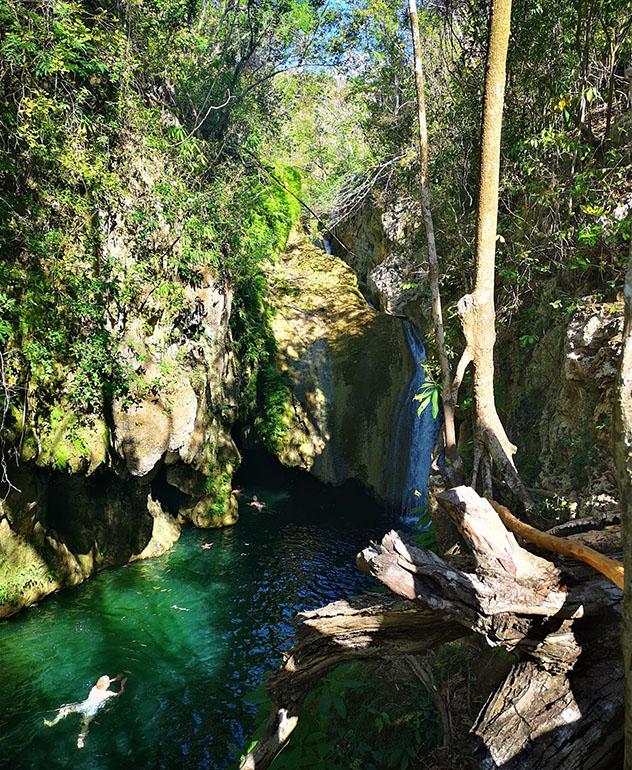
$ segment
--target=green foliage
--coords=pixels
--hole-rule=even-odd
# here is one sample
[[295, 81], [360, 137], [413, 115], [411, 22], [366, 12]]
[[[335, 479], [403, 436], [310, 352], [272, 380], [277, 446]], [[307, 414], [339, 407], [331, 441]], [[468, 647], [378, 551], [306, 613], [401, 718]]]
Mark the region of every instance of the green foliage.
[[560, 495], [545, 498], [536, 502], [533, 511], [533, 521], [534, 525], [541, 529], [546, 530], [582, 515], [589, 515], [593, 512], [588, 508], [581, 509], [577, 501], [572, 500]]
[[427, 407], [431, 407], [432, 417], [435, 421], [439, 414], [442, 389], [442, 385], [435, 367], [432, 362], [426, 362], [420, 365], [424, 368], [424, 381], [418, 393], [413, 396], [413, 400], [419, 402], [417, 413], [419, 417]]
[[300, 168], [302, 180], [301, 195], [311, 208], [327, 220], [330, 215], [340, 189], [372, 162], [372, 154], [362, 130], [367, 114], [362, 102], [357, 98], [348, 82], [323, 71], [288, 73], [276, 81], [275, 90], [284, 119], [278, 135], [270, 146], [269, 153], [278, 162]]
[[261, 366], [258, 385], [258, 395], [257, 415], [254, 422], [257, 442], [274, 454], [281, 448], [287, 431], [286, 412], [292, 396], [289, 378], [286, 373], [279, 372], [274, 363], [274, 348], [271, 344], [265, 363]]
[[7, 565], [5, 569], [0, 568], [0, 606], [20, 602], [20, 600], [29, 589], [35, 589], [55, 583], [60, 579], [60, 572], [56, 567], [52, 567], [31, 547], [27, 547], [22, 553], [16, 565], [15, 560], [7, 560]]
[[[624, 203], [629, 197], [630, 157], [625, 145], [630, 131], [622, 72], [630, 59], [629, 10], [623, 0], [598, 5], [590, 15], [580, 0], [559, 7], [551, 0], [535, 3], [520, 0], [514, 8], [504, 120], [498, 259], [498, 321], [507, 323], [532, 303], [537, 283], [545, 276], [555, 276], [562, 290], [576, 296], [594, 287], [610, 286], [610, 296], [619, 282], [631, 230]], [[470, 289], [464, 277], [471, 274], [477, 197], [480, 102], [487, 31], [487, 16], [477, 5], [441, 11], [423, 10], [420, 15], [426, 83], [426, 100], [429, 124], [432, 198], [439, 254], [450, 255], [443, 262], [441, 275], [445, 297], [458, 297]], [[393, 166], [388, 178], [389, 199], [399, 201], [419, 197], [414, 124], [415, 93], [408, 51], [410, 33], [407, 20], [397, 7], [375, 0], [367, 0], [348, 10], [339, 41], [358, 98], [366, 105], [365, 135], [377, 163], [402, 155], [411, 160]], [[360, 67], [357, 62], [369, 47], [373, 55]], [[420, 232], [417, 247], [423, 248], [424, 234]], [[448, 336], [458, 337], [449, 323]]]
[[593, 431], [586, 425], [582, 425], [577, 434], [566, 434], [559, 439], [559, 447], [567, 464], [574, 487], [579, 490], [586, 484], [598, 458], [598, 449]]
[[[251, 225], [253, 232], [251, 237], [258, 238], [265, 243], [270, 236], [265, 232], [270, 230], [275, 250], [282, 251], [285, 247], [290, 230], [301, 215], [301, 205], [295, 196], [300, 195], [301, 191], [301, 175], [298, 169], [290, 167], [276, 166], [274, 170], [275, 179], [271, 178], [270, 182], [263, 189], [257, 213], [253, 217], [253, 221]], [[255, 236], [254, 230], [261, 229]]]
[[[402, 6], [383, 0], [363, 0], [347, 9], [346, 22], [342, 27], [338, 44], [346, 53], [345, 62], [353, 97], [363, 106], [362, 126], [367, 143], [376, 159], [393, 157], [398, 154], [414, 140], [416, 109], [413, 72], [409, 59], [410, 32], [407, 18]], [[363, 64], [359, 67], [357, 62], [363, 58]], [[366, 50], [371, 50], [371, 55], [366, 57]]]
[[232, 474], [227, 470], [222, 470], [213, 464], [208, 468], [208, 474], [206, 478], [205, 490], [208, 495], [213, 497], [213, 502], [211, 506], [210, 513], [214, 516], [220, 519], [225, 515], [230, 497], [232, 486]]
[[413, 400], [418, 401], [419, 405], [417, 411], [419, 417], [427, 407], [431, 406], [432, 415], [433, 419], [437, 419], [439, 412], [439, 402], [441, 390], [441, 384], [431, 380], [426, 380], [422, 385], [419, 392], [413, 396]]
[[432, 551], [437, 552], [438, 544], [436, 533], [433, 527], [432, 517], [427, 503], [423, 503], [409, 510], [409, 515], [418, 517], [417, 525], [412, 538], [422, 547]]
[[[130, 404], [150, 387], [125, 362], [119, 352], [132, 320], [141, 319], [149, 333], [158, 320], [178, 337], [178, 317], [188, 309], [187, 286], [200, 286], [209, 270], [236, 291], [232, 324], [239, 360], [245, 417], [250, 418], [258, 403], [271, 410], [264, 429], [266, 443], [279, 434], [276, 415], [281, 400], [266, 307], [265, 260], [284, 247], [291, 226], [300, 214], [300, 205], [288, 190], [300, 190], [300, 172], [281, 164], [273, 169], [279, 185], [245, 159], [257, 154], [277, 126], [271, 75], [286, 58], [306, 59], [315, 26], [327, 22], [310, 0], [265, 0], [254, 15], [238, 6], [225, 13], [208, 5], [199, 8], [176, 0], [134, 3], [120, 16], [116, 6], [93, 11], [77, 0], [53, 0], [47, 4], [10, 2], [0, 4], [0, 55], [6, 64], [1, 78], [0, 118], [11, 139], [0, 146], [0, 172], [5, 193], [0, 198], [0, 242], [4, 251], [0, 271], [0, 341], [11, 348], [7, 377], [13, 393], [29, 391], [29, 423], [40, 422], [40, 430], [51, 420], [50, 409], [62, 397], [77, 414], [106, 415], [115, 396]], [[256, 58], [257, 67], [243, 66]]]
[[296, 169], [277, 166], [273, 171], [280, 184], [270, 178], [256, 188], [258, 207], [244, 210], [251, 215], [246, 219], [242, 243], [244, 256], [233, 267], [236, 294], [231, 322], [241, 369], [241, 414], [246, 423], [254, 422], [256, 440], [272, 451], [278, 448], [284, 437], [285, 427], [283, 418], [290, 393], [288, 379], [277, 370], [275, 341], [270, 326], [270, 308], [266, 300], [268, 290], [264, 263], [284, 248], [291, 229], [300, 215], [301, 207], [294, 195], [301, 195], [301, 176]]
[[[436, 745], [440, 737], [440, 724], [431, 700], [410, 677], [399, 679], [397, 689], [392, 687], [392, 676], [373, 667], [354, 663], [340, 666], [326, 677], [309, 693], [304, 702], [298, 726], [292, 735], [288, 745], [272, 764], [273, 770], [287, 770], [297, 768], [332, 770], [366, 769], [385, 770], [389, 768], [404, 770], [415, 765], [421, 752], [426, 753]], [[262, 687], [251, 700], [259, 707], [259, 717], [264, 725], [269, 713], [270, 704]], [[260, 730], [250, 745], [251, 749], [259, 736]]]
[[519, 341], [520, 347], [523, 348], [533, 345], [537, 342], [538, 336], [531, 334], [527, 334], [529, 335], [524, 335], [520, 336]]
[[[187, 310], [187, 288], [201, 285], [210, 270], [236, 291], [231, 323], [239, 361], [242, 419], [270, 449], [283, 442], [288, 385], [276, 370], [265, 279], [265, 261], [283, 248], [290, 228], [300, 215], [300, 206], [288, 190], [300, 192], [322, 213], [330, 211], [340, 191], [352, 192], [363, 173], [389, 162], [387, 175], [375, 177], [391, 199], [407, 206], [418, 196], [414, 83], [410, 61], [408, 21], [401, 7], [378, 0], [326, 9], [316, 0], [262, 0], [253, 15], [248, 7], [141, 0], [123, 8], [115, 4], [94, 9], [79, 0], [53, 0], [44, 4], [5, 0], [0, 6], [2, 74], [0, 116], [7, 138], [0, 146], [0, 246], [0, 342], [10, 353], [6, 372], [11, 393], [29, 392], [29, 406], [45, 423], [60, 394], [75, 411], [96, 416], [105, 413], [116, 396], [130, 403], [139, 396], [141, 375], [124, 364], [119, 350], [132, 319], [140, 319], [148, 331], [160, 320], [178, 339], [177, 318]], [[626, 25], [630, 12], [623, 0], [598, 4], [590, 15], [579, 0], [564, 5], [516, 0], [506, 101], [497, 264], [499, 330], [508, 329], [527, 354], [551, 319], [535, 320], [538, 288], [546, 278], [556, 283], [547, 313], [572, 313], [578, 296], [593, 291], [614, 300], [630, 240], [628, 123], [622, 73], [632, 51]], [[480, 104], [487, 19], [477, 6], [459, 6], [440, 14], [429, 8], [420, 15], [425, 54], [433, 205], [442, 272], [447, 305], [465, 292], [473, 254]], [[420, 410], [440, 411], [440, 387], [428, 381], [417, 396]], [[448, 347], [454, 356], [462, 344], [455, 314], [447, 319]], [[274, 182], [257, 159], [264, 154], [273, 162]], [[470, 402], [465, 383], [460, 411]], [[333, 77], [326, 66], [336, 61], [340, 66]], [[410, 248], [424, 248], [422, 233]]]
[[[580, 297], [595, 293], [604, 301], [614, 301], [622, 284], [632, 226], [630, 137], [632, 132], [624, 73], [632, 54], [629, 3], [620, 0], [588, 6], [581, 0], [560, 5], [551, 0], [536, 3], [514, 0], [503, 125], [495, 300], [498, 337], [518, 344], [523, 370], [529, 357], [550, 326], [575, 311]], [[472, 290], [479, 170], [480, 120], [489, 5], [462, 5], [449, 7], [427, 7], [420, 12], [429, 136], [431, 202], [438, 250], [448, 352], [455, 365], [463, 346], [461, 323], [453, 309], [458, 299]], [[417, 138], [414, 132], [416, 96], [410, 57], [410, 29], [401, 7], [376, 0], [365, 0], [345, 9], [346, 22], [337, 40], [352, 90], [365, 109], [364, 135], [376, 168], [390, 162], [385, 174], [372, 173], [375, 187], [369, 200], [388, 212], [405, 210], [418, 224], [409, 252], [413, 258], [426, 251], [425, 233], [418, 213], [419, 179]], [[439, 409], [440, 396], [428, 383], [417, 396], [418, 407]], [[471, 407], [471, 379], [461, 386], [457, 420]], [[540, 304], [544, 289], [552, 304]]]

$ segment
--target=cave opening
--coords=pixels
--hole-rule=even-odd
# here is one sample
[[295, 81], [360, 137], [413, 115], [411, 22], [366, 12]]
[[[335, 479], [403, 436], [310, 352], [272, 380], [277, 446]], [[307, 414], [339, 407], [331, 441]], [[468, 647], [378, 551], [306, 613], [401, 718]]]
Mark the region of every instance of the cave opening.
[[162, 464], [158, 471], [151, 482], [150, 488], [152, 498], [159, 503], [163, 510], [173, 516], [177, 516], [180, 510], [190, 504], [190, 496], [168, 482], [167, 477], [167, 466]]

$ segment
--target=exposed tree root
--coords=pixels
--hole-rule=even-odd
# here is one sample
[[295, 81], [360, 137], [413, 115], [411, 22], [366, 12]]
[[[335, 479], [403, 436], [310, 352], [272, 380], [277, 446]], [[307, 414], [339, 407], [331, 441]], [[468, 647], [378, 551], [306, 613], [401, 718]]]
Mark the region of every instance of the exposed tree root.
[[521, 521], [512, 515], [506, 507], [492, 500], [490, 503], [508, 529], [532, 544], [547, 551], [574, 558], [589, 565], [612, 581], [622, 591], [624, 587], [624, 567], [621, 562], [608, 558], [594, 549], [577, 542], [543, 532]]

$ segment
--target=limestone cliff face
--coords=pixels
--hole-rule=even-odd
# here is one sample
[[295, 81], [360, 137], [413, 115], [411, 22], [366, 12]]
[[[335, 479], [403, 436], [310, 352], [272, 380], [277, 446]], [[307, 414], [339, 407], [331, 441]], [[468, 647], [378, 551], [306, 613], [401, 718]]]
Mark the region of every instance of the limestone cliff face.
[[[519, 322], [508, 329], [499, 328], [495, 353], [496, 369], [496, 398], [500, 413], [511, 439], [519, 447], [515, 462], [527, 483], [594, 512], [616, 508], [617, 492], [611, 441], [611, 421], [622, 326], [622, 304], [604, 303], [590, 297], [579, 300], [574, 316], [556, 319], [547, 301], [538, 311], [551, 319], [548, 331], [532, 344], [520, 346], [519, 337], [525, 333]], [[428, 320], [429, 299], [423, 295], [423, 273], [413, 271], [410, 245], [420, 224], [414, 208], [404, 203], [389, 202], [376, 192], [355, 214], [335, 230], [348, 249], [342, 256], [357, 274], [360, 285], [377, 307], [411, 318], [424, 333], [431, 352], [433, 337]], [[420, 289], [397, 290], [412, 280], [422, 283]]]
[[272, 326], [277, 346], [279, 368], [287, 375], [290, 387], [285, 413], [283, 436], [278, 443], [277, 455], [284, 464], [304, 468], [324, 482], [338, 484], [351, 479], [358, 481], [377, 498], [385, 499], [388, 487], [385, 471], [390, 453], [397, 450], [392, 444], [392, 431], [403, 390], [410, 380], [413, 365], [400, 321], [370, 307], [360, 292], [355, 274], [344, 261], [312, 245], [304, 235], [293, 233], [286, 251], [270, 268], [268, 275], [274, 311]]
[[623, 309], [621, 303], [604, 303], [588, 297], [582, 299], [570, 320], [553, 326], [530, 351], [521, 351], [516, 344], [512, 353], [509, 340], [499, 339], [498, 358], [511, 362], [510, 366], [500, 364], [499, 387], [506, 395], [502, 400], [509, 431], [519, 445], [518, 466], [532, 483], [595, 512], [617, 508], [617, 489], [611, 443], [611, 430], [617, 369], [620, 352]]
[[118, 398], [103, 418], [86, 418], [73, 412], [62, 397], [41, 431], [28, 429], [19, 465], [10, 468], [10, 478], [15, 487], [0, 505], [0, 617], [6, 616], [64, 586], [78, 584], [95, 571], [164, 553], [178, 540], [185, 519], [200, 527], [219, 527], [237, 521], [237, 502], [231, 490], [231, 477], [240, 457], [230, 435], [236, 407], [235, 377], [229, 328], [230, 292], [214, 275], [206, 273], [200, 287], [190, 290], [185, 307], [174, 321], [159, 315], [150, 330], [141, 318], [130, 319], [120, 349], [121, 362], [133, 373], [133, 388], [125, 398]]
[[413, 318], [419, 323], [422, 318], [421, 299], [427, 273], [426, 269], [418, 263], [413, 247], [415, 236], [422, 224], [421, 215], [414, 200], [390, 200], [376, 191], [372, 197], [351, 216], [335, 228], [335, 233], [340, 242], [333, 240], [332, 245], [335, 253], [347, 262], [357, 276], [360, 289], [376, 308], [391, 314]]
[[[0, 617], [6, 616], [66, 585], [75, 585], [97, 570], [164, 553], [179, 538], [181, 525], [187, 520], [200, 527], [218, 527], [236, 522], [237, 502], [231, 491], [231, 478], [240, 458], [230, 434], [236, 413], [238, 397], [229, 320], [233, 293], [219, 271], [206, 266], [190, 281], [166, 270], [164, 284], [141, 278], [146, 243], [139, 243], [123, 209], [104, 213], [103, 257], [134, 290], [136, 299], [124, 308], [113, 302], [104, 311], [126, 387], [117, 389], [114, 401], [105, 399], [100, 412], [80, 413], [69, 395], [76, 373], [60, 365], [56, 393], [27, 393], [26, 420], [17, 419], [9, 470], [12, 489], [0, 505]], [[161, 220], [160, 203], [151, 196], [160, 170], [147, 159], [132, 172], [136, 199], [157, 212], [153, 247], [169, 242], [172, 258], [179, 248], [179, 225]]]
[[124, 471], [143, 482], [162, 470], [167, 484], [182, 494], [182, 501], [178, 508], [178, 515], [201, 527], [215, 527], [235, 523], [237, 516], [237, 502], [230, 489], [230, 478], [239, 461], [239, 454], [229, 434], [238, 405], [229, 327], [231, 293], [211, 271], [202, 273], [201, 285], [185, 289], [186, 307], [170, 324], [158, 322], [149, 333], [139, 319], [128, 326], [121, 347], [121, 358], [136, 377], [135, 392], [132, 397], [119, 397], [113, 404], [113, 441], [115, 452], [124, 462]]

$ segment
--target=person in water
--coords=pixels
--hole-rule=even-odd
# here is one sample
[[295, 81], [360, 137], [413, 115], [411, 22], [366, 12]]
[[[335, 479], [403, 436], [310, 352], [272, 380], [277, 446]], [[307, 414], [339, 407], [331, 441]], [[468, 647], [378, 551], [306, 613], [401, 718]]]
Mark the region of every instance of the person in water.
[[[100, 677], [90, 691], [87, 698], [83, 701], [61, 706], [56, 717], [52, 720], [43, 720], [46, 726], [50, 728], [72, 713], [81, 714], [81, 721], [80, 732], [77, 739], [77, 749], [83, 748], [89, 727], [100, 707], [113, 697], [121, 696], [124, 692], [126, 680], [121, 673], [115, 677], [111, 678], [106, 675]], [[108, 689], [110, 684], [116, 681], [120, 681], [120, 689], [115, 691]]]
[[266, 507], [266, 503], [259, 500], [257, 496], [253, 495], [251, 499], [251, 501], [248, 505], [260, 511], [264, 508]]

